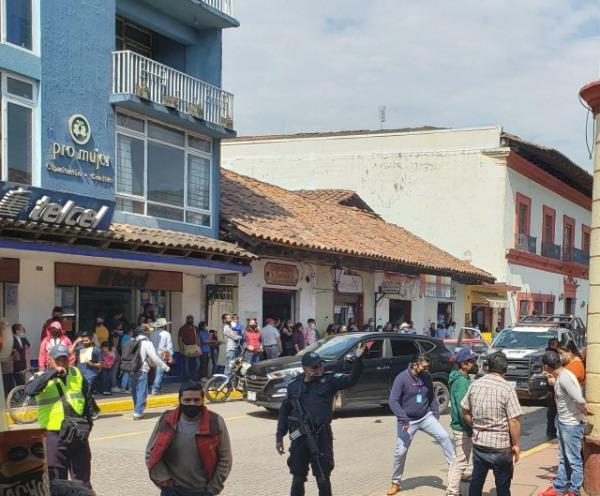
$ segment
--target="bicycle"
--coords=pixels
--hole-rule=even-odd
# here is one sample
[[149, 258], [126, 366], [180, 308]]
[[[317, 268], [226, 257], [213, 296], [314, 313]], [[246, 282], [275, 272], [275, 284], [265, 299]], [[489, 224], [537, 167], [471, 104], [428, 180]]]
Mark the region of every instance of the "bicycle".
[[244, 387], [243, 380], [248, 370], [253, 364], [243, 360], [244, 351], [232, 362], [230, 375], [220, 374], [216, 374], [207, 381], [204, 387], [206, 398], [211, 402], [219, 403], [227, 400], [235, 389], [243, 393]]
[[[38, 417], [37, 402], [36, 398], [25, 394], [25, 385], [19, 385], [14, 388], [8, 393], [7, 400], [7, 405], [8, 413], [15, 423], [20, 424], [31, 424], [37, 422]], [[38, 370], [33, 368], [23, 371], [26, 377], [35, 373]]]

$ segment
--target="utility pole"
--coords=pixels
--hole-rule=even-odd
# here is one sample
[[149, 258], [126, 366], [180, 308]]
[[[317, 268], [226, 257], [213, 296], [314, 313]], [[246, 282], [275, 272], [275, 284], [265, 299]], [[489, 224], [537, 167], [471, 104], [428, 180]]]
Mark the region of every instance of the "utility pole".
[[386, 121], [386, 107], [385, 105], [381, 105], [380, 107], [379, 105], [379, 113], [380, 129], [383, 130], [385, 121]]
[[600, 79], [583, 87], [580, 91], [580, 95], [587, 103], [593, 112], [595, 121], [594, 150], [594, 161], [592, 203], [591, 226], [592, 230], [590, 252], [587, 349], [586, 358], [586, 398], [593, 411], [594, 415], [588, 418], [592, 428], [585, 437], [584, 448], [585, 457], [584, 468], [584, 489], [589, 496], [600, 496], [600, 143], [599, 139], [600, 123]]

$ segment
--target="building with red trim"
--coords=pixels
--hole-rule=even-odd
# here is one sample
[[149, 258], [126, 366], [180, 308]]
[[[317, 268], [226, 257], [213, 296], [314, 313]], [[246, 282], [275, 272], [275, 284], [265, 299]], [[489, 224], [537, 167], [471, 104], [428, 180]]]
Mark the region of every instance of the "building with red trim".
[[[493, 329], [511, 324], [521, 316], [535, 312], [562, 312], [587, 317], [592, 176], [557, 150], [528, 142], [497, 127], [462, 129], [428, 128], [373, 131], [353, 131], [289, 135], [240, 137], [224, 141], [222, 148], [223, 167], [293, 190], [332, 190], [326, 196], [338, 196], [352, 202], [352, 191], [384, 220], [401, 226], [438, 247], [491, 273], [499, 282], [469, 287], [465, 293], [464, 320]], [[389, 296], [388, 305], [378, 316], [378, 323], [386, 321], [392, 308], [411, 302], [404, 295]], [[439, 317], [433, 312], [428, 318], [434, 322]]]

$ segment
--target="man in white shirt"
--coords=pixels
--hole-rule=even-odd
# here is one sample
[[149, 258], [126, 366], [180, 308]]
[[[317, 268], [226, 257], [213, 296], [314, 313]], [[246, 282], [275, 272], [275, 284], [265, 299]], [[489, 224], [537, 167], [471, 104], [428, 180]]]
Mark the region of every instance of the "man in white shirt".
[[558, 418], [557, 419], [559, 447], [558, 455], [559, 463], [556, 479], [540, 496], [580, 495], [583, 479], [583, 462], [581, 449], [587, 417], [591, 412], [582, 394], [581, 388], [576, 377], [573, 373], [562, 366], [560, 355], [555, 351], [547, 351], [541, 360], [548, 378], [548, 383], [554, 387]]
[[[164, 318], [159, 318], [153, 325], [153, 331], [150, 336], [150, 339], [157, 353], [161, 360], [167, 363], [171, 362], [174, 353], [172, 337], [168, 327], [171, 324]], [[159, 366], [156, 371], [156, 374], [154, 382], [152, 386], [152, 394], [156, 395], [160, 393], [163, 378], [165, 370]]]
[[281, 340], [279, 331], [274, 324], [275, 321], [271, 318], [266, 318], [266, 325], [260, 330], [261, 340], [266, 359], [278, 358], [282, 350]]
[[153, 344], [146, 335], [151, 329], [145, 325], [138, 328], [134, 331], [134, 339], [140, 342], [140, 349], [139, 349], [141, 364], [141, 369], [130, 374], [130, 383], [134, 405], [134, 409], [133, 420], [139, 420], [144, 417], [143, 413], [145, 408], [148, 391], [148, 375], [151, 367], [155, 367], [163, 372], [167, 372], [171, 369], [158, 355]]

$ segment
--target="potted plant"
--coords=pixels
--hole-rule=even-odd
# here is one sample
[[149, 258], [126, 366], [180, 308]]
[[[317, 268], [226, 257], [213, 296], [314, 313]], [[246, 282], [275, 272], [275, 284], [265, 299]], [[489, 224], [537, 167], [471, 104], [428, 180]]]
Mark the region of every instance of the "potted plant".
[[142, 81], [136, 85], [134, 92], [136, 96], [137, 96], [141, 99], [146, 100], [150, 100], [150, 91], [145, 81]]
[[170, 108], [176, 109], [178, 105], [179, 99], [177, 96], [169, 95], [163, 95], [162, 100], [163, 105]]
[[201, 102], [197, 102], [199, 103], [189, 103], [188, 106], [188, 112], [193, 116], [199, 119], [204, 119], [204, 110]]
[[226, 128], [229, 129], [233, 129], [233, 119], [230, 117], [226, 117], [222, 116], [221, 119], [221, 125]]

